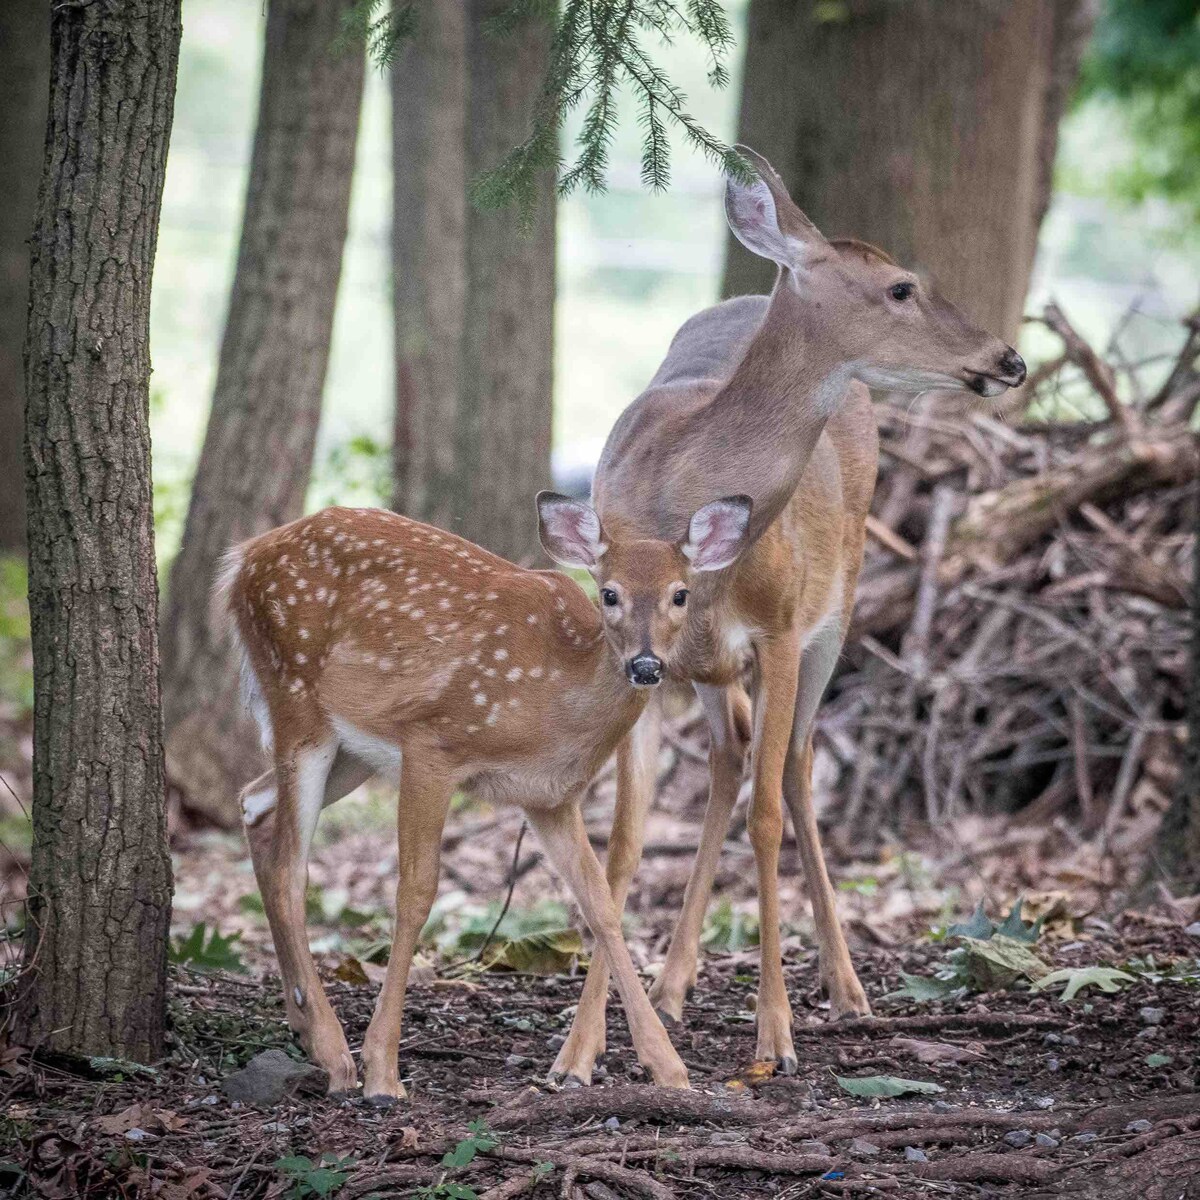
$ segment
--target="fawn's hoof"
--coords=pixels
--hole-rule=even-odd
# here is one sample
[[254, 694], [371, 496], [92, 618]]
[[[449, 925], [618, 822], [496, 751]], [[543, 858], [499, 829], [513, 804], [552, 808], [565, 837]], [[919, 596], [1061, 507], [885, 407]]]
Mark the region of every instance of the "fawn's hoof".
[[399, 1102], [400, 1097], [386, 1093], [369, 1094], [363, 1097], [364, 1104], [372, 1108], [382, 1111], [386, 1111], [395, 1107]]
[[672, 1029], [681, 1024], [681, 1020], [676, 1018], [664, 1009], [655, 1007], [655, 1012], [663, 1026], [667, 1029]]
[[778, 1061], [777, 1068], [779, 1073], [785, 1076], [792, 1076], [798, 1073], [798, 1064], [796, 1058], [791, 1056], [783, 1056]]

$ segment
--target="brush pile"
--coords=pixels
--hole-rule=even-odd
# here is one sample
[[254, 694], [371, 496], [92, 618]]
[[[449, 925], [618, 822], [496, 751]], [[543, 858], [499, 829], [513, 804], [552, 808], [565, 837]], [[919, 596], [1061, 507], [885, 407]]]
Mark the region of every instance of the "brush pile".
[[946, 414], [935, 398], [907, 408], [882, 407], [880, 478], [845, 664], [821, 712], [819, 742], [826, 754], [819, 791], [830, 797], [838, 829], [851, 841], [911, 816], [939, 826], [960, 815], [1014, 813], [1046, 823], [1074, 808], [1075, 828], [1107, 847], [1114, 838], [1143, 838], [1167, 804], [1180, 760], [1189, 659], [1189, 606], [1195, 545], [1197, 445], [1189, 426], [1200, 399], [1200, 313], [1185, 323], [1184, 344], [1160, 387], [1145, 393], [1145, 365], [1112, 368], [1083, 340], [1053, 304], [1041, 319], [1062, 340], [1062, 355], [1039, 369], [1016, 398], [1023, 414], [1093, 413], [1096, 419], [1066, 421]]

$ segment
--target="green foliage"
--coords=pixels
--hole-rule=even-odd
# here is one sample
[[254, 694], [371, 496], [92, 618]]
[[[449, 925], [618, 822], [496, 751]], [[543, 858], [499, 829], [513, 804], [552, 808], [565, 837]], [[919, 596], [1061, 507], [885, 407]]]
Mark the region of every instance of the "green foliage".
[[1003, 923], [997, 925], [986, 916], [982, 899], [969, 921], [950, 925], [947, 931], [947, 936], [987, 940], [997, 935], [1028, 944], [1035, 944], [1040, 933], [1042, 922], [1040, 918], [1031, 925], [1024, 922], [1021, 917], [1022, 901], [1019, 897]]
[[1155, 1069], [1168, 1065], [1174, 1061], [1173, 1056], [1166, 1054], [1156, 1052], [1146, 1056], [1145, 1062], [1148, 1067]]
[[305, 1156], [293, 1156], [278, 1159], [273, 1165], [292, 1185], [285, 1195], [293, 1200], [305, 1200], [309, 1197], [322, 1197], [331, 1196], [341, 1188], [349, 1178], [349, 1169], [356, 1165], [356, 1160], [351, 1156], [339, 1157], [331, 1153], [324, 1153], [317, 1163]]
[[[498, 1145], [498, 1140], [489, 1132], [485, 1120], [475, 1120], [468, 1125], [468, 1136], [462, 1140], [451, 1150], [444, 1154], [440, 1164], [449, 1171], [458, 1170], [470, 1164], [480, 1152], [487, 1151]], [[477, 1200], [477, 1192], [468, 1185], [449, 1180], [444, 1176], [436, 1183], [419, 1188], [414, 1194], [420, 1200]], [[534, 1176], [540, 1180], [544, 1176], [539, 1173], [541, 1166], [550, 1164], [538, 1164], [534, 1169]]]
[[1119, 193], [1138, 201], [1154, 193], [1187, 203], [1200, 217], [1200, 5], [1194, 0], [1105, 0], [1081, 72], [1081, 96], [1106, 98], [1120, 104], [1115, 112], [1133, 135], [1135, 153], [1131, 161], [1116, 170], [1112, 181]]
[[1048, 990], [1064, 985], [1058, 999], [1067, 1002], [1071, 1001], [1082, 988], [1094, 986], [1107, 993], [1116, 993], [1126, 984], [1135, 982], [1134, 976], [1116, 969], [1094, 966], [1093, 967], [1064, 969], [1051, 972], [1033, 984], [1034, 990]]
[[1173, 960], [1161, 965], [1152, 954], [1144, 957], [1134, 957], [1124, 964], [1124, 970], [1141, 980], [1154, 985], [1165, 983], [1181, 984], [1187, 986], [1200, 986], [1200, 958], [1182, 958]]
[[582, 939], [578, 930], [570, 927], [530, 933], [518, 938], [491, 942], [482, 961], [488, 969], [503, 968], [535, 975], [551, 975], [567, 972], [578, 962], [583, 953]]
[[[558, 192], [564, 196], [581, 187], [590, 192], [604, 191], [610, 151], [618, 121], [618, 98], [623, 86], [634, 95], [642, 134], [641, 176], [645, 186], [657, 192], [667, 188], [670, 178], [668, 126], [681, 130], [685, 139], [730, 175], [749, 179], [750, 169], [738, 154], [709, 132], [689, 113], [687, 97], [645, 47], [646, 38], [670, 45], [680, 35], [697, 40], [707, 57], [707, 81], [712, 88], [726, 88], [730, 77], [724, 61], [734, 41], [721, 0], [567, 0], [560, 6], [550, 0], [513, 0], [486, 26], [497, 54], [508, 53], [503, 41], [532, 21], [552, 26], [547, 66], [528, 137], [471, 184], [471, 200], [482, 210], [516, 205], [524, 222], [531, 220], [539, 172], [559, 171]], [[389, 15], [376, 15], [383, 0], [357, 0], [348, 15], [340, 42], [355, 38], [365, 42], [374, 61], [381, 67], [391, 66], [402, 41], [413, 33], [417, 18], [412, 5], [401, 5]], [[563, 164], [558, 136], [566, 115], [580, 105], [586, 106], [573, 163]]]
[[[435, 947], [444, 954], [460, 954], [478, 950], [492, 929], [500, 912], [501, 904], [497, 900], [485, 906], [469, 903], [461, 892], [452, 892], [439, 897], [434, 905], [420, 938], [422, 944]], [[493, 937], [498, 942], [513, 941], [535, 934], [561, 931], [569, 926], [569, 913], [565, 905], [552, 900], [544, 900], [529, 908], [509, 908]]]
[[309, 491], [308, 504], [309, 508], [320, 508], [335, 504], [385, 505], [391, 495], [391, 449], [366, 433], [359, 433], [331, 446], [316, 467]]
[[885, 1075], [863, 1077], [849, 1077], [835, 1076], [838, 1085], [845, 1091], [854, 1096], [864, 1098], [892, 1098], [910, 1094], [937, 1094], [946, 1090], [936, 1083], [911, 1080]]
[[737, 910], [727, 898], [722, 898], [707, 916], [701, 935], [701, 943], [705, 948], [736, 952], [759, 944], [759, 924], [756, 912]]
[[21, 714], [33, 711], [33, 682], [28, 599], [28, 581], [27, 568], [23, 557], [16, 555], [0, 555], [0, 704], [11, 705]]
[[332, 48], [334, 53], [345, 53], [351, 46], [365, 44], [370, 57], [381, 70], [392, 67], [403, 43], [415, 34], [418, 18], [413, 4], [392, 4], [390, 0], [356, 0], [343, 15], [341, 30]]
[[245, 970], [244, 963], [234, 947], [242, 935], [238, 932], [223, 936], [215, 926], [209, 936], [206, 924], [201, 922], [184, 938], [173, 940], [168, 949], [168, 957], [171, 962], [200, 970], [222, 970], [241, 972]]

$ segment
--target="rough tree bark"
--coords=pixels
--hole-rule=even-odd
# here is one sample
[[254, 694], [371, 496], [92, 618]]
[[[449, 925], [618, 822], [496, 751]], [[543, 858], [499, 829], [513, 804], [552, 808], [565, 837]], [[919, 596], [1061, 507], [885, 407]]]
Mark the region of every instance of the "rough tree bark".
[[[451, 18], [436, 4], [429, 34], [446, 69], [435, 79], [403, 60], [394, 80], [395, 112], [397, 359], [396, 502], [402, 510], [443, 525], [513, 560], [532, 560], [538, 551], [531, 496], [550, 481], [555, 243], [554, 180], [543, 179], [530, 232], [522, 233], [515, 211], [483, 212], [462, 204], [463, 189], [471, 177], [494, 165], [525, 136], [544, 70], [550, 31], [535, 21], [501, 41], [486, 33], [487, 22], [506, 7], [505, 0], [472, 0]], [[465, 88], [460, 91], [452, 71], [465, 69]], [[461, 142], [449, 140], [461, 128]]]
[[136, 7], [114, 0], [52, 7], [51, 83], [46, 151], [32, 244], [31, 295], [26, 352], [29, 584], [35, 683], [33, 838], [26, 971], [17, 1009], [17, 1036], [22, 1042], [61, 1052], [152, 1059], [162, 1052], [171, 874], [166, 839], [158, 673], [157, 584], [153, 536], [148, 418], [150, 289], [174, 96], [181, 25], [179, 0], [147, 0]]
[[43, 156], [49, 83], [50, 11], [44, 0], [8, 0], [0, 6], [0, 115], [0, 195], [0, 551], [23, 551], [25, 544], [24, 473], [22, 457], [25, 388], [22, 349], [28, 316], [30, 236]]
[[[903, 263], [931, 271], [948, 297], [995, 333], [1015, 341], [1050, 187], [1058, 127], [1094, 17], [1092, 0], [848, 0], [837, 16], [817, 0], [751, 0], [739, 139], [765, 154], [782, 174], [797, 201], [829, 236], [855, 236], [878, 244]], [[761, 260], [731, 247], [726, 256], [724, 295], [767, 290], [770, 280]]]
[[456, 428], [466, 274], [466, 227], [467, 15], [461, 0], [428, 0], [414, 39], [405, 46], [392, 72], [393, 130], [393, 261], [395, 346], [394, 509], [449, 529], [454, 519]]
[[171, 571], [163, 629], [163, 678], [169, 779], [184, 792], [189, 807], [227, 825], [237, 822], [235, 793], [260, 767], [257, 739], [237, 700], [238, 673], [228, 638], [210, 624], [208, 597], [220, 556], [229, 546], [300, 515], [309, 482], [346, 231], [365, 59], [362, 47], [332, 52], [348, 0], [271, 0], [268, 7], [260, 107], [237, 267], [222, 345], [211, 413], [193, 489], [180, 552]]

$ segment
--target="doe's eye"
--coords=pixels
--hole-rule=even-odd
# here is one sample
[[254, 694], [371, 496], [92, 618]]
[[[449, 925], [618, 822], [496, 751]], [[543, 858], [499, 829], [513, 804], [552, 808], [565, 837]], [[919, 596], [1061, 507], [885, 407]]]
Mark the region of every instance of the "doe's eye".
[[600, 593], [603, 604], [608, 607], [615, 607], [618, 603], [618, 596], [615, 590], [610, 588], [603, 588]]
[[672, 602], [675, 606], [682, 607], [686, 604], [687, 598], [689, 593], [687, 589], [678, 589], [673, 595]]
[[895, 301], [907, 301], [913, 297], [915, 290], [914, 285], [910, 282], [905, 281], [894, 284], [889, 290], [889, 294]]

